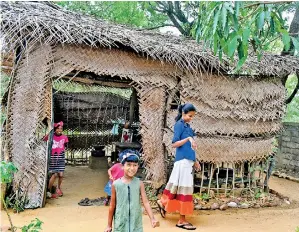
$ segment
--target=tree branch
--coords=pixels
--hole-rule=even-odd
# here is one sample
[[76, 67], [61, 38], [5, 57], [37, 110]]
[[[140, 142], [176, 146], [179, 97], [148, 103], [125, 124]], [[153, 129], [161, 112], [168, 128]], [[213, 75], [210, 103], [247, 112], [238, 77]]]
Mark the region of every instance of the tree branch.
[[293, 3], [290, 1], [274, 1], [276, 2], [271, 1], [267, 2], [269, 1], [265, 2], [260, 2], [252, 4], [249, 5], [244, 7], [245, 8], [250, 8], [251, 7], [260, 5], [265, 4], [279, 4], [283, 3], [287, 4], [288, 3]]
[[285, 102], [287, 104], [289, 104], [293, 99], [296, 95], [299, 89], [299, 70], [296, 71], [297, 82], [296, 86], [292, 93], [287, 99]]
[[158, 29], [159, 28], [168, 26], [175, 27], [173, 24], [162, 24], [164, 25], [160, 25], [149, 28], [136, 29], [134, 30], [140, 31], [147, 30], [151, 30]]
[[173, 8], [175, 9], [174, 13], [179, 20], [183, 23], [188, 23], [188, 21], [181, 9], [181, 5], [179, 1], [175, 1], [174, 4], [175, 7]]
[[176, 28], [184, 35], [188, 34], [186, 32], [176, 19], [173, 14], [171, 14], [168, 12], [167, 14], [170, 19], [173, 23]]

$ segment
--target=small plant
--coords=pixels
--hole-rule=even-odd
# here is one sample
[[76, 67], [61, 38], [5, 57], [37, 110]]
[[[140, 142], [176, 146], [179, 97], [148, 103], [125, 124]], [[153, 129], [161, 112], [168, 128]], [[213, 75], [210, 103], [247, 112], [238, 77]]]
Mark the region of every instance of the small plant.
[[205, 193], [204, 193], [200, 196], [201, 200], [208, 201], [210, 198], [209, 194]]
[[299, 232], [299, 227], [297, 227], [296, 230], [296, 232]]
[[20, 230], [21, 228], [22, 232], [38, 232], [42, 230], [41, 225], [44, 223], [37, 218], [35, 218], [35, 219], [31, 221], [29, 225], [21, 227]]
[[[41, 226], [43, 222], [38, 219], [32, 220], [30, 224], [19, 228], [14, 226], [13, 225], [12, 221], [7, 208], [7, 203], [9, 204], [8, 205], [13, 207], [14, 210], [18, 212], [24, 210], [24, 206], [26, 202], [26, 197], [22, 197], [23, 201], [21, 202], [18, 201], [16, 204], [15, 200], [12, 204], [11, 202], [13, 197], [7, 199], [10, 199], [6, 202], [5, 203], [4, 196], [1, 195], [1, 201], [2, 201], [9, 220], [11, 228], [11, 231], [16, 232], [20, 228], [22, 232], [39, 232], [41, 229], [42, 231]], [[0, 166], [1, 180], [1, 184], [9, 184], [12, 182], [13, 178], [13, 174], [17, 172], [18, 170], [12, 162], [9, 162], [1, 161]], [[13, 194], [13, 196], [19, 193], [16, 191], [17, 192]], [[15, 199], [19, 199], [18, 197]]]
[[9, 162], [1, 161], [0, 166], [1, 179], [1, 183], [8, 184], [12, 182], [13, 176], [14, 173], [17, 172], [17, 169], [12, 162]]
[[7, 206], [8, 206], [13, 209], [14, 212], [17, 213], [21, 212], [25, 210], [25, 206], [28, 202], [28, 200], [26, 196], [26, 192], [25, 194], [20, 194], [19, 190], [16, 190], [15, 192], [10, 195], [10, 196], [6, 198], [6, 202]]

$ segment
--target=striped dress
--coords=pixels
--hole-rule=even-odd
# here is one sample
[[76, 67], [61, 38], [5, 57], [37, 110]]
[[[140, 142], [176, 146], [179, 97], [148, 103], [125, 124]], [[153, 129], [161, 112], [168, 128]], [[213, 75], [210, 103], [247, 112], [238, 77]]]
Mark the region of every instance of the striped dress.
[[[66, 135], [60, 134], [62, 135], [56, 135], [54, 132], [52, 143], [52, 149], [51, 156], [49, 164], [49, 172], [51, 173], [55, 173], [64, 172], [65, 168], [65, 145], [68, 141], [68, 137]], [[46, 135], [45, 140], [48, 140], [48, 136], [47, 137]]]

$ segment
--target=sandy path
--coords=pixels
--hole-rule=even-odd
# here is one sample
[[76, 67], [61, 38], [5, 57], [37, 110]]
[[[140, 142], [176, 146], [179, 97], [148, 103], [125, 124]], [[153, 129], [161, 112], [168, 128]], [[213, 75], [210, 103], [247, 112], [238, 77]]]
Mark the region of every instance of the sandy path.
[[[93, 206], [83, 207], [76, 204], [84, 197], [95, 198], [105, 195], [103, 189], [107, 179], [106, 171], [96, 171], [92, 170], [87, 167], [67, 167], [65, 181], [63, 185], [64, 196], [58, 199], [48, 200], [45, 208], [32, 210], [27, 210], [19, 214], [11, 214], [15, 225], [21, 226], [29, 222], [36, 217], [43, 221], [43, 231], [48, 232], [65, 232], [72, 231], [76, 232], [87, 231], [104, 231], [107, 222], [108, 208], [103, 206]], [[275, 232], [295, 232], [295, 228], [299, 225], [299, 205], [295, 202], [299, 200], [299, 183], [292, 182], [284, 179], [279, 179], [273, 177], [270, 182], [272, 188], [293, 200], [293, 203], [288, 207], [282, 207], [258, 209], [217, 211], [199, 211], [199, 215], [190, 217], [190, 221], [199, 228], [195, 231], [216, 232], [250, 232], [268, 231]], [[160, 215], [155, 215], [161, 223], [161, 228], [153, 229], [150, 226], [148, 217], [144, 215], [144, 231], [147, 232], [151, 231], [164, 232], [166, 228], [175, 231], [184, 231], [174, 227], [174, 226], [179, 215], [168, 215], [166, 220], [161, 218]], [[8, 225], [8, 221], [4, 212], [1, 212], [1, 225]]]

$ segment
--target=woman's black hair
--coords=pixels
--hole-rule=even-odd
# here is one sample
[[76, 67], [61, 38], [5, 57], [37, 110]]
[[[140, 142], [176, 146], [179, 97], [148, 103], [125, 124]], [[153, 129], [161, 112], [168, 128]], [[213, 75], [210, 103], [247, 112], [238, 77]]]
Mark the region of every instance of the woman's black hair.
[[194, 105], [190, 103], [185, 103], [187, 104], [180, 105], [178, 108], [178, 114], [175, 119], [175, 121], [179, 121], [182, 117], [182, 113], [186, 114], [191, 111], [196, 111], [196, 109]]

